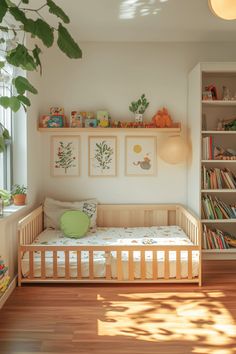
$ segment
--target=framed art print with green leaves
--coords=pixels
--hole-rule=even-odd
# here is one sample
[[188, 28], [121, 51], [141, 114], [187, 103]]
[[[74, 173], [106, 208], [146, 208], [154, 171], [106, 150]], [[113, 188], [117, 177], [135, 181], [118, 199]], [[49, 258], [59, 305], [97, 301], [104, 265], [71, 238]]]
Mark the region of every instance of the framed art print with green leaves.
[[114, 136], [90, 136], [88, 141], [89, 147], [89, 176], [94, 177], [115, 177], [117, 174], [117, 138]]
[[57, 177], [74, 177], [79, 176], [80, 172], [80, 138], [77, 136], [51, 136], [51, 172], [52, 176]]

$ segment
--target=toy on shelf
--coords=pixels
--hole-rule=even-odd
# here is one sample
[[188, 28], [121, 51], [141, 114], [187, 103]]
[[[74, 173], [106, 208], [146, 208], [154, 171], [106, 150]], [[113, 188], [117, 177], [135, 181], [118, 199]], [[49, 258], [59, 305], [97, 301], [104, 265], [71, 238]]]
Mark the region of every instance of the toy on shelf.
[[106, 111], [97, 111], [97, 115], [98, 127], [102, 127], [103, 128], [109, 127], [110, 125], [109, 113]]
[[222, 119], [218, 121], [217, 130], [222, 131], [236, 131], [236, 118], [231, 118], [233, 119]]
[[50, 115], [64, 115], [64, 108], [62, 107], [50, 107]]
[[203, 91], [202, 99], [205, 100], [218, 100], [218, 96], [216, 86], [212, 84], [209, 85], [205, 87], [205, 91]]
[[64, 108], [60, 107], [51, 107], [50, 110], [50, 114], [48, 115], [42, 115], [39, 119], [39, 127], [46, 128], [61, 128], [66, 126], [66, 118], [64, 114]]
[[70, 127], [75, 128], [82, 128], [83, 126], [83, 117], [81, 113], [77, 111], [72, 111], [70, 117]]
[[166, 108], [161, 109], [163, 110], [158, 110], [158, 112], [154, 115], [152, 119], [152, 123], [153, 123], [155, 127], [160, 128], [169, 128], [173, 126], [173, 122], [171, 117]]
[[8, 268], [4, 263], [0, 256], [0, 297], [2, 292], [3, 294], [6, 290], [9, 284], [10, 278], [8, 274]]
[[214, 159], [217, 160], [236, 160], [236, 150], [230, 149], [224, 149], [224, 148], [220, 146], [216, 146], [214, 149]]

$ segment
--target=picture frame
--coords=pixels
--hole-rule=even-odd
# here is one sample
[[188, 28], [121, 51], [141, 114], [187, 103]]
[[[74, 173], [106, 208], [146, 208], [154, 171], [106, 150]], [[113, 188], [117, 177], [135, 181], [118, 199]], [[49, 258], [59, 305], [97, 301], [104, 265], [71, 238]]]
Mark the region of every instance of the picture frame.
[[88, 175], [91, 177], [113, 177], [117, 176], [117, 136], [88, 136]]
[[125, 176], [139, 176], [143, 177], [148, 176], [156, 176], [156, 169], [157, 155], [156, 136], [125, 136]]
[[50, 160], [51, 174], [54, 177], [78, 177], [80, 174], [80, 162], [81, 158], [80, 147], [80, 136], [51, 136], [51, 156]]

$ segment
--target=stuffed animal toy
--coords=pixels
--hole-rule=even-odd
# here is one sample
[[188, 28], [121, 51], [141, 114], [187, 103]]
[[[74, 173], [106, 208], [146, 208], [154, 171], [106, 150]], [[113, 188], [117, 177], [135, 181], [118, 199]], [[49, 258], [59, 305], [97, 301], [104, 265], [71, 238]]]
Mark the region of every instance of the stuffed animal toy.
[[154, 115], [152, 119], [152, 123], [158, 128], [160, 128], [171, 127], [173, 124], [173, 122], [170, 115], [169, 114], [167, 109], [165, 108], [161, 109], [163, 110], [158, 110], [158, 112]]

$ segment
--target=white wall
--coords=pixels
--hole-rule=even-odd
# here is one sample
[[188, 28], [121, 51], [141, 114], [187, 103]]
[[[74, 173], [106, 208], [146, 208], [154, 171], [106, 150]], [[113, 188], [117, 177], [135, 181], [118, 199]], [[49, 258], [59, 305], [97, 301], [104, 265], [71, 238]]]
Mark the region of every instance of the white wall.
[[[185, 130], [187, 110], [187, 83], [188, 73], [199, 61], [234, 61], [236, 57], [236, 44], [226, 43], [211, 44], [206, 43], [82, 43], [83, 55], [83, 60], [69, 60], [55, 48], [48, 51], [44, 54], [43, 66], [44, 70], [39, 98], [39, 105], [41, 114], [47, 114], [50, 106], [57, 105], [64, 106], [68, 114], [73, 109], [88, 110], [108, 109], [114, 119], [131, 120], [132, 116], [127, 107], [132, 100], [138, 98], [140, 94], [145, 93], [151, 103], [146, 115], [149, 120], [157, 109], [164, 105], [168, 107], [175, 121], [181, 121], [183, 126], [183, 132], [185, 136]], [[153, 203], [174, 202], [186, 203], [186, 165], [171, 166], [166, 164], [158, 159], [158, 170], [156, 178], [124, 177], [124, 133], [117, 133], [119, 137], [119, 173], [117, 178], [89, 178], [87, 171], [87, 139], [84, 132], [82, 138], [82, 175], [78, 178], [51, 178], [49, 168], [50, 143], [49, 134], [42, 134], [43, 173], [43, 194], [67, 200], [89, 197], [97, 197], [99, 201], [108, 203], [137, 202]], [[164, 136], [158, 135], [158, 145]]]

